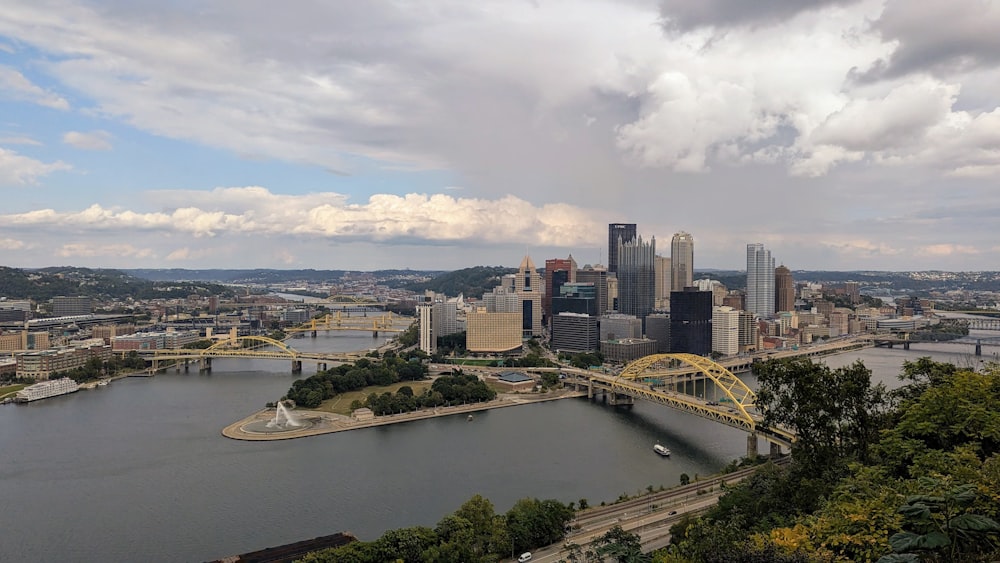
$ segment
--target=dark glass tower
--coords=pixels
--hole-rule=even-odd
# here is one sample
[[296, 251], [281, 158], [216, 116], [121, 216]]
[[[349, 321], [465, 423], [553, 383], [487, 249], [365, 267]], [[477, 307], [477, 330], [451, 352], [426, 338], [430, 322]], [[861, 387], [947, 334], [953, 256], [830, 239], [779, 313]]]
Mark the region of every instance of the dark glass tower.
[[636, 238], [636, 224], [630, 224], [615, 223], [609, 224], [608, 251], [608, 272], [617, 273], [619, 264], [618, 247], [620, 243], [626, 243], [633, 242]]
[[632, 315], [643, 320], [654, 308], [655, 298], [655, 236], [647, 244], [640, 236], [630, 242], [622, 242], [618, 247], [618, 271], [619, 311], [624, 314]]
[[694, 287], [689, 287], [681, 291], [672, 291], [670, 299], [671, 303], [670, 324], [670, 349], [672, 353], [688, 353], [700, 355], [707, 355], [711, 353], [712, 339], [712, 292], [698, 290]]

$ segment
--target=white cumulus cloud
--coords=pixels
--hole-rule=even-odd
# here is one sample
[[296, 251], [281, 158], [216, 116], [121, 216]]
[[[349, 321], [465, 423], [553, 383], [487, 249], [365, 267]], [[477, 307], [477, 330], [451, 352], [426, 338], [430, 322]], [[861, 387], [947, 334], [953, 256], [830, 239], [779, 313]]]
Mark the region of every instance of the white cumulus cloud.
[[6, 149], [0, 148], [0, 186], [13, 186], [35, 184], [39, 178], [56, 171], [71, 169], [71, 166], [61, 161], [47, 163], [27, 157]]
[[63, 142], [76, 148], [84, 150], [105, 151], [113, 149], [111, 142], [112, 136], [109, 132], [101, 130], [96, 131], [86, 132], [70, 131], [65, 133], [62, 138]]

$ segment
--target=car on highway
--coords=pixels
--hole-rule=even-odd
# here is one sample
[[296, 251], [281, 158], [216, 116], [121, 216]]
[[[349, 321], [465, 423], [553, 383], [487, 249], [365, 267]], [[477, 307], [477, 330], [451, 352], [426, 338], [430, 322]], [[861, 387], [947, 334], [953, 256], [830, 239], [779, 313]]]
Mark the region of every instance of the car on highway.
[[529, 552], [525, 552], [520, 555], [517, 560], [520, 563], [524, 563], [530, 561], [532, 558], [532, 554]]

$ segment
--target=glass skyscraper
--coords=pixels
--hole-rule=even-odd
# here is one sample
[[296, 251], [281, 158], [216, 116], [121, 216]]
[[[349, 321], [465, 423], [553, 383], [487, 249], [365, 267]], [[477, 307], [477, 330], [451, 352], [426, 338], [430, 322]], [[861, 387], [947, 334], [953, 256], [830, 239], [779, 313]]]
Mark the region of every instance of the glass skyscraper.
[[762, 318], [768, 318], [775, 313], [775, 263], [770, 251], [765, 248], [762, 243], [752, 243], [747, 245], [747, 262], [746, 307], [748, 311]]

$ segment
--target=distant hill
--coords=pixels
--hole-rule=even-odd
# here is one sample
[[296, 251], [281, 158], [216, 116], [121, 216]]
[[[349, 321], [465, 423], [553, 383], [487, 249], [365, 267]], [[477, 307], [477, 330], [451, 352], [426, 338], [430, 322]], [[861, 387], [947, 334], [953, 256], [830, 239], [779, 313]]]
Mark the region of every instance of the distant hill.
[[228, 295], [232, 293], [231, 289], [221, 285], [202, 282], [155, 282], [130, 275], [118, 270], [80, 268], [76, 267], [54, 267], [31, 270], [4, 267], [0, 267], [0, 296], [12, 299], [32, 299], [36, 301], [46, 301], [56, 296], [89, 296], [101, 299], [124, 299], [130, 297], [137, 299], [166, 298], [182, 298], [193, 294], [202, 295]]
[[296, 282], [319, 283], [338, 283], [346, 276], [369, 275], [383, 283], [394, 287], [413, 282], [413, 278], [424, 278], [442, 273], [440, 271], [388, 270], [380, 270], [372, 272], [360, 272], [345, 270], [326, 270], [304, 269], [287, 270], [269, 269], [128, 269], [123, 271], [140, 278], [155, 281], [201, 281], [238, 284], [258, 284], [263, 285]]
[[405, 289], [417, 292], [421, 292], [429, 289], [453, 297], [460, 293], [467, 297], [480, 298], [483, 293], [491, 291], [495, 286], [499, 285], [502, 275], [518, 272], [516, 268], [498, 266], [478, 266], [445, 273], [425, 282], [414, 283], [406, 285]]

